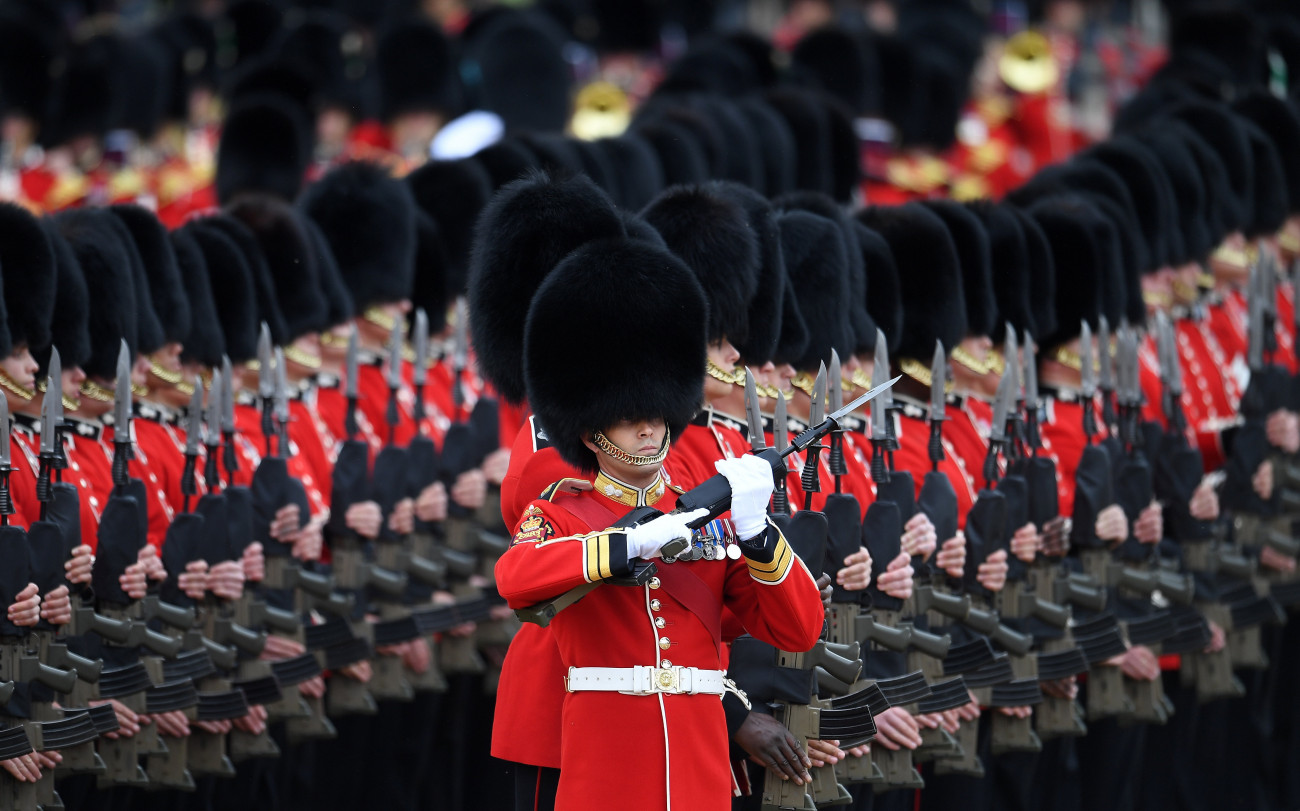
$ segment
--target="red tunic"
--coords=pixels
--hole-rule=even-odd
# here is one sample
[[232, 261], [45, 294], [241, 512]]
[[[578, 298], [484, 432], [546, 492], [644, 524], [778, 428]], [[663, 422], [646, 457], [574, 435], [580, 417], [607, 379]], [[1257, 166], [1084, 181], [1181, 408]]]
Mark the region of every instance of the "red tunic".
[[[723, 605], [731, 609], [754, 635], [784, 650], [806, 650], [816, 643], [824, 618], [820, 597], [806, 568], [779, 538], [772, 563], [706, 561], [670, 564], [687, 571], [664, 575], [639, 588], [604, 586], [557, 615], [551, 626], [565, 667], [683, 666], [718, 671], [722, 656], [707, 622], [720, 628]], [[714, 695], [661, 694], [640, 696], [584, 691], [565, 694], [558, 809], [608, 808], [613, 797], [622, 810], [670, 808], [730, 809], [731, 788], [726, 727], [720, 700]], [[497, 585], [512, 607], [524, 607], [626, 570], [626, 543], [622, 532], [604, 531], [573, 513], [608, 513], [612, 520], [648, 498], [659, 509], [671, 509], [677, 495], [660, 482], [645, 492], [598, 477], [593, 491], [533, 501], [516, 531], [514, 545], [496, 564]], [[689, 610], [673, 583], [693, 574], [703, 583], [718, 614], [704, 619]], [[634, 750], [637, 772], [649, 776], [630, 790], [624, 769], [612, 768], [610, 758]], [[565, 506], [570, 499], [591, 502], [591, 507]]]
[[[40, 503], [36, 497], [36, 483], [39, 470], [40, 420], [24, 415], [15, 415], [10, 441], [10, 459], [12, 470], [10, 477], [10, 492], [16, 512], [9, 517], [10, 524], [27, 528], [40, 517]], [[93, 504], [90, 497], [94, 492], [94, 486], [83, 470], [82, 459], [86, 454], [86, 449], [94, 444], [92, 439], [84, 439], [79, 443], [71, 435], [65, 438], [65, 453], [68, 459], [68, 467], [63, 473], [63, 481], [75, 485], [78, 490], [82, 542], [96, 549], [99, 508], [99, 498]]]
[[[1044, 449], [1056, 464], [1059, 509], [1061, 516], [1073, 515], [1073, 500], [1075, 489], [1075, 475], [1086, 443], [1083, 428], [1083, 407], [1075, 390], [1041, 387], [1040, 392], [1044, 400], [1044, 417], [1039, 427]], [[1098, 441], [1106, 436], [1106, 430], [1102, 420], [1100, 398], [1095, 396], [1094, 410], [1098, 430], [1093, 441]]]
[[[924, 477], [932, 468], [929, 452], [930, 427], [928, 421], [928, 408], [914, 401], [896, 396], [896, 400], [903, 406], [903, 411], [897, 415], [896, 428], [899, 448], [894, 455], [895, 469], [911, 472], [918, 497], [924, 484]], [[964, 462], [950, 442], [944, 440], [944, 458], [937, 469], [948, 477], [956, 494], [959, 527], [964, 527], [965, 519], [975, 500], [976, 491], [973, 477], [967, 470]]]
[[971, 479], [974, 491], [978, 492], [988, 487], [982, 470], [989, 446], [988, 438], [991, 430], [992, 412], [990, 404], [970, 395], [957, 397], [949, 398], [946, 413], [948, 421], [943, 424], [942, 433], [946, 452], [952, 452], [962, 468]]

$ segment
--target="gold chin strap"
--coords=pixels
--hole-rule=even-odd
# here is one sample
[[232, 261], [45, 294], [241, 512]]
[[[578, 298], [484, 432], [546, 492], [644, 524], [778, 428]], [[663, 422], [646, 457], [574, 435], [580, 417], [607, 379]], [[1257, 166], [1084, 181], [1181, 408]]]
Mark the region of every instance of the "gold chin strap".
[[660, 449], [654, 456], [643, 456], [631, 454], [623, 450], [610, 441], [600, 430], [593, 433], [592, 442], [604, 453], [617, 461], [639, 467], [662, 463], [668, 454], [670, 446], [670, 431], [666, 429], [665, 436]]
[[803, 392], [810, 397], [812, 397], [813, 389], [815, 382], [815, 378], [807, 373], [799, 371], [791, 381], [791, 385]]
[[347, 335], [337, 335], [331, 331], [321, 332], [319, 336], [320, 343], [324, 346], [339, 347], [346, 347], [349, 340]]
[[[66, 411], [74, 411], [80, 408], [80, 401], [69, 397], [65, 394], [61, 394], [62, 407]], [[36, 390], [42, 393], [47, 393], [47, 386], [46, 382], [42, 380], [37, 383]]]
[[903, 373], [926, 386], [931, 386], [933, 380], [930, 367], [918, 360], [913, 358], [901, 358], [899, 361], [899, 368]]
[[1053, 359], [1057, 362], [1075, 371], [1082, 371], [1082, 359], [1079, 353], [1072, 350], [1065, 346], [1062, 346], [1057, 348], [1053, 355]]
[[1005, 358], [1001, 352], [995, 349], [990, 349], [987, 354], [986, 359], [986, 363], [990, 371], [1000, 376], [1004, 374], [1006, 365]]
[[378, 307], [370, 307], [363, 314], [363, 319], [387, 331], [391, 331], [396, 321], [395, 317]]
[[178, 382], [174, 385], [177, 392], [185, 396], [193, 396], [195, 389], [192, 383]]
[[80, 384], [79, 391], [82, 396], [98, 402], [107, 403], [114, 403], [114, 391], [87, 379]]
[[182, 382], [182, 373], [178, 371], [173, 372], [162, 367], [152, 360], [150, 362], [150, 373], [165, 383], [172, 386], [176, 386]]
[[729, 385], [733, 385], [744, 382], [743, 370], [736, 370], [732, 372], [728, 372], [722, 368], [710, 358], [706, 364], [706, 375]]
[[0, 386], [24, 400], [29, 401], [33, 399], [35, 395], [35, 391], [23, 387], [1, 370], [0, 371]]
[[977, 359], [965, 349], [958, 345], [953, 348], [950, 354], [951, 359], [974, 373], [982, 376], [988, 374], [990, 370], [988, 363]]
[[291, 345], [284, 348], [283, 353], [285, 358], [310, 370], [315, 371], [321, 368], [322, 362], [320, 358], [312, 355], [294, 346]]
[[858, 368], [852, 371], [850, 378], [852, 385], [857, 388], [868, 389], [872, 388], [871, 379], [864, 369]]
[[150, 394], [150, 390], [147, 386], [135, 384], [133, 383], [131, 387], [132, 392], [135, 396], [142, 397], [146, 397]]

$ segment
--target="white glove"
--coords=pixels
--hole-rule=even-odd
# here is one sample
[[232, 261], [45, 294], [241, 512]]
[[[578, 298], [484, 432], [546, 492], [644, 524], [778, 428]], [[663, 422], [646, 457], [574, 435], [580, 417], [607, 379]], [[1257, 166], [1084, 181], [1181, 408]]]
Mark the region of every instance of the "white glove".
[[626, 535], [628, 555], [629, 559], [640, 558], [646, 560], [661, 557], [661, 548], [670, 541], [682, 538], [689, 539], [694, 531], [687, 524], [709, 513], [704, 507], [688, 513], [668, 514], [627, 530]]
[[751, 540], [762, 532], [766, 525], [767, 509], [774, 487], [773, 469], [769, 463], [758, 457], [748, 454], [739, 458], [719, 460], [715, 462], [715, 469], [726, 478], [732, 489], [731, 510], [732, 522], [739, 538], [745, 541]]

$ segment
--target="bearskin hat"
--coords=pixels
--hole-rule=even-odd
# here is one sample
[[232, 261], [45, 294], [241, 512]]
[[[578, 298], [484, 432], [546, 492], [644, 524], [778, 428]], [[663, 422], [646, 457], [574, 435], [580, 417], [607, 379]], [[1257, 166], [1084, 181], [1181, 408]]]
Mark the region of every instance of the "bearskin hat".
[[471, 158], [452, 161], [430, 161], [407, 176], [406, 181], [410, 188], [416, 205], [434, 220], [440, 230], [447, 257], [447, 269], [448, 295], [458, 296], [465, 288], [470, 259], [475, 223], [492, 194], [491, 179], [481, 165]]
[[0, 203], [0, 271], [3, 275], [3, 293], [8, 315], [8, 338], [11, 351], [24, 345], [30, 348], [46, 346], [50, 343], [51, 327], [55, 311], [57, 273], [53, 249], [39, 221], [26, 209], [12, 203]]
[[[304, 122], [314, 119], [317, 108], [318, 78], [298, 63], [267, 56], [257, 58], [244, 65], [230, 77], [223, 87], [223, 98], [232, 109], [247, 100], [269, 97], [299, 113]], [[315, 133], [303, 133], [309, 138]]]
[[638, 211], [650, 202], [665, 186], [664, 174], [658, 155], [652, 145], [643, 138], [635, 134], [627, 134], [616, 138], [606, 138], [593, 142], [593, 146], [600, 149], [606, 153], [617, 181], [618, 196], [613, 199], [620, 207], [627, 210]]
[[381, 167], [358, 161], [335, 168], [307, 189], [299, 204], [325, 235], [358, 313], [376, 304], [403, 301], [410, 295], [416, 244], [415, 225], [415, 203], [408, 185], [391, 177]]
[[1054, 260], [1051, 247], [1044, 232], [1035, 219], [1025, 211], [1017, 208], [1008, 208], [1009, 213], [1014, 215], [1022, 231], [1027, 252], [1030, 311], [1030, 319], [1034, 327], [1033, 336], [1040, 341], [1045, 335], [1049, 335], [1057, 329], [1055, 301], [1056, 291], [1056, 277]]
[[202, 252], [213, 304], [220, 329], [225, 353], [235, 363], [242, 363], [256, 357], [260, 320], [256, 298], [258, 294], [247, 259], [237, 243], [223, 231], [213, 225], [210, 218], [193, 221], [180, 229], [191, 237]]
[[705, 180], [722, 177], [728, 145], [722, 132], [711, 118], [674, 100], [667, 100], [658, 104], [644, 106], [638, 111], [637, 122], [666, 121], [676, 125], [684, 132], [688, 133], [699, 150], [705, 165]]
[[618, 199], [620, 194], [618, 180], [614, 169], [606, 152], [596, 146], [591, 142], [578, 139], [569, 139], [576, 152], [583, 167], [582, 172], [588, 176], [598, 186], [605, 190], [612, 199]]
[[536, 170], [524, 178], [507, 185], [490, 202], [477, 222], [468, 283], [469, 321], [481, 373], [507, 402], [521, 403], [526, 395], [523, 371], [524, 328], [529, 305], [539, 285], [564, 257], [591, 240], [624, 236], [625, 229], [610, 199], [585, 176], [556, 177]]
[[904, 328], [897, 350], [897, 355], [923, 360], [933, 356], [936, 338], [948, 353], [967, 336], [965, 296], [957, 249], [948, 229], [937, 215], [920, 204], [910, 203], [902, 206], [866, 208], [857, 217], [864, 225], [880, 234], [888, 244], [897, 266]]
[[416, 310], [423, 310], [426, 315], [429, 334], [436, 335], [446, 328], [449, 299], [447, 284], [447, 258], [438, 226], [430, 217], [422, 212], [417, 212], [416, 219], [417, 246], [414, 265], [413, 284], [411, 295], [412, 309], [409, 328], [414, 329], [414, 319]]
[[794, 157], [796, 146], [790, 127], [782, 116], [759, 98], [752, 97], [739, 100], [736, 106], [749, 125], [759, 145], [764, 185], [759, 189], [771, 198], [795, 189], [795, 162]]
[[[904, 323], [897, 268], [889, 245], [880, 234], [855, 220], [854, 225], [858, 245], [862, 254], [867, 283], [867, 309], [877, 327], [885, 335], [889, 354], [895, 353], [901, 340]], [[874, 353], [876, 340], [874, 336], [867, 352]]]
[[751, 230], [757, 239], [758, 258], [756, 294], [751, 300], [748, 311], [748, 336], [732, 341], [745, 363], [752, 366], [760, 366], [773, 358], [780, 337], [786, 273], [783, 259], [777, 215], [767, 200], [758, 191], [735, 182], [717, 181], [708, 186], [711, 191], [734, 202], [744, 210]]
[[1175, 225], [1181, 233], [1181, 251], [1170, 256], [1170, 265], [1179, 266], [1204, 257], [1212, 247], [1205, 222], [1206, 192], [1196, 162], [1185, 142], [1181, 125], [1174, 122], [1163, 122], [1135, 137], [1147, 145], [1151, 154], [1162, 166], [1173, 190]]
[[765, 95], [766, 102], [785, 120], [793, 139], [795, 172], [794, 188], [831, 193], [834, 187], [833, 168], [831, 164], [831, 128], [827, 106], [809, 97], [808, 93], [794, 88], [775, 88]]
[[[122, 48], [120, 39], [113, 35], [101, 34], [70, 47], [64, 56], [63, 68], [55, 80], [40, 140], [47, 145], [60, 145], [81, 136], [102, 137], [121, 118], [125, 89], [116, 69]], [[27, 67], [29, 73], [37, 73], [36, 65]]]
[[313, 10], [300, 15], [296, 25], [289, 29], [281, 40], [278, 51], [279, 58], [308, 70], [315, 79], [317, 100], [320, 105], [346, 109], [358, 120], [377, 111], [369, 110], [362, 86], [366, 70], [365, 60], [361, 53], [361, 38], [358, 32], [351, 29], [346, 18], [337, 12], [322, 10]]
[[[80, 367], [87, 361], [91, 353], [91, 342], [88, 326], [90, 302], [86, 283], [72, 247], [61, 235], [51, 219], [42, 219], [41, 224], [49, 240], [55, 259], [57, 277], [54, 310], [58, 315], [51, 323], [51, 345], [58, 348], [64, 368]], [[42, 371], [47, 369], [51, 346], [30, 348]], [[7, 317], [0, 311], [0, 322]]]
[[[678, 438], [702, 402], [707, 338], [707, 300], [693, 273], [680, 259], [643, 241], [620, 238], [591, 241], [567, 256], [540, 285], [530, 307], [525, 327], [524, 370], [528, 400], [553, 446], [564, 460], [586, 472], [598, 468], [597, 456], [582, 443], [584, 437], [624, 419], [663, 418], [673, 439]], [[629, 318], [623, 308], [591, 307], [583, 318], [573, 317], [588, 302], [636, 302], [637, 317]], [[557, 350], [557, 346], [587, 346], [583, 364], [575, 366], [571, 353]], [[627, 347], [652, 347], [652, 355], [639, 362], [629, 362]]]
[[1180, 252], [1181, 240], [1176, 230], [1173, 194], [1166, 175], [1149, 151], [1129, 135], [1107, 141], [1087, 151], [1084, 155], [1108, 167], [1120, 177], [1128, 187], [1144, 240], [1148, 250], [1148, 270], [1169, 265], [1172, 257]]
[[91, 209], [74, 209], [55, 215], [54, 226], [71, 248], [82, 274], [88, 300], [94, 302], [94, 306], [88, 308], [87, 325], [90, 351], [81, 366], [88, 377], [104, 380], [116, 379], [119, 349], [122, 339], [134, 346], [136, 328], [134, 271], [125, 247], [110, 224], [117, 220]]
[[3, 106], [5, 113], [11, 115], [23, 114], [39, 122], [45, 115], [54, 81], [49, 70], [35, 70], [33, 66], [48, 66], [54, 63], [62, 47], [61, 27], [57, 21], [42, 21], [25, 9], [8, 8], [0, 18], [0, 86], [3, 90]]
[[1219, 77], [1239, 85], [1252, 85], [1263, 79], [1262, 70], [1265, 64], [1265, 44], [1262, 31], [1253, 15], [1244, 9], [1222, 8], [1208, 8], [1204, 5], [1172, 16], [1169, 40], [1170, 52], [1181, 56], [1193, 52], [1203, 55], [1220, 68]]
[[267, 0], [237, 0], [228, 6], [220, 21], [228, 31], [227, 35], [232, 39], [236, 52], [236, 65], [242, 64], [251, 58], [268, 51], [281, 32], [283, 13], [276, 4]]
[[1253, 196], [1250, 219], [1245, 229], [1246, 235], [1251, 238], [1276, 233], [1284, 224], [1288, 209], [1288, 199], [1282, 159], [1271, 138], [1253, 122], [1242, 117], [1241, 121], [1251, 147], [1253, 174]]
[[709, 179], [709, 168], [704, 151], [690, 131], [676, 122], [665, 120], [657, 120], [650, 123], [638, 125], [632, 134], [647, 143], [654, 152], [662, 171], [662, 186], [668, 186], [703, 182]]
[[845, 104], [857, 116], [876, 112], [879, 108], [880, 89], [877, 82], [880, 73], [876, 54], [870, 39], [836, 26], [827, 26], [806, 34], [796, 45], [791, 55], [792, 68], [797, 75], [804, 76]]
[[563, 36], [542, 18], [524, 14], [509, 14], [491, 22], [474, 40], [469, 58], [477, 69], [478, 83], [469, 89], [477, 101], [476, 108], [491, 111], [501, 117], [508, 131], [558, 132], [564, 130], [569, 120], [573, 79], [572, 70], [563, 55]]
[[[978, 218], [987, 232], [991, 264], [991, 283], [996, 302], [996, 311], [992, 329], [988, 334], [996, 345], [1005, 341], [1005, 325], [1009, 322], [1018, 333], [1028, 332], [1032, 335], [1038, 334], [1032, 315], [1031, 292], [1031, 268], [1028, 248], [1023, 230], [1018, 219], [1009, 207], [985, 200], [968, 203], [968, 210]], [[970, 311], [968, 290], [968, 316]]]
[[620, 210], [618, 214], [629, 239], [643, 241], [663, 250], [668, 250], [668, 246], [659, 232], [637, 213]]
[[200, 14], [190, 11], [178, 11], [165, 17], [154, 31], [154, 35], [168, 50], [168, 62], [171, 75], [170, 94], [167, 104], [167, 117], [182, 122], [188, 118], [192, 91], [200, 87], [215, 88], [217, 77], [217, 41], [213, 23]]
[[691, 46], [687, 52], [668, 66], [668, 71], [663, 80], [656, 88], [656, 92], [678, 93], [695, 92], [733, 96], [738, 96], [757, 88], [759, 80], [753, 65], [744, 52], [726, 40], [706, 39]]
[[153, 301], [143, 259], [130, 231], [123, 221], [106, 209], [100, 209], [95, 212], [104, 219], [107, 227], [121, 243], [132, 271], [136, 323], [134, 337], [131, 347], [133, 352], [147, 355], [161, 348], [167, 341], [168, 337], [165, 333]]
[[832, 348], [846, 357], [854, 351], [853, 334], [850, 322], [848, 247], [836, 222], [807, 211], [791, 210], [778, 215], [782, 249], [788, 276], [792, 283], [796, 302], [808, 331], [809, 339], [804, 351], [793, 366], [802, 371], [815, 371], [821, 362], [830, 362]]
[[411, 17], [390, 25], [380, 33], [376, 49], [376, 63], [381, 95], [381, 114], [385, 120], [391, 120], [401, 115], [414, 112], [438, 111], [450, 118], [458, 111], [460, 95], [451, 43], [438, 26], [423, 18]]
[[287, 341], [291, 342], [303, 335], [321, 331], [329, 327], [329, 306], [325, 296], [314, 249], [310, 237], [301, 223], [302, 215], [288, 204], [267, 196], [243, 196], [227, 209], [227, 213], [245, 225], [252, 233], [265, 260], [275, 292], [275, 299], [287, 329]]
[[1179, 104], [1168, 111], [1169, 117], [1181, 121], [1191, 127], [1215, 153], [1225, 169], [1231, 193], [1216, 200], [1224, 215], [1224, 224], [1233, 231], [1238, 230], [1248, 221], [1253, 194], [1253, 168], [1249, 137], [1235, 114], [1225, 105], [1204, 101], [1190, 101]]
[[641, 217], [659, 232], [668, 248], [689, 266], [705, 291], [709, 306], [708, 332], [711, 343], [730, 337], [741, 341], [748, 337], [749, 304], [758, 289], [758, 250], [757, 239], [742, 208], [726, 197], [715, 193], [706, 186], [681, 186], [668, 188], [641, 213]]
[[559, 133], [541, 133], [527, 132], [514, 135], [516, 141], [531, 152], [536, 166], [552, 173], [580, 173], [584, 171], [583, 161], [574, 142]]
[[166, 228], [151, 211], [137, 205], [115, 205], [108, 209], [127, 227], [142, 261], [154, 311], [167, 341], [181, 341], [191, 330], [191, 315], [188, 298], [182, 283], [175, 253]]
[[485, 147], [474, 154], [473, 159], [485, 169], [491, 181], [491, 186], [494, 191], [523, 176], [535, 163], [535, 159], [531, 151], [515, 140], [507, 138]]
[[1108, 258], [1094, 238], [1094, 230], [1088, 223], [1095, 215], [1081, 198], [1060, 196], [1045, 199], [1031, 207], [1028, 213], [1042, 230], [1052, 254], [1056, 284], [1055, 307], [1057, 329], [1039, 337], [1041, 346], [1052, 347], [1069, 342], [1080, 334], [1080, 324], [1086, 321], [1095, 333], [1104, 310], [1104, 287], [1107, 281], [1104, 263]]
[[991, 248], [988, 234], [980, 219], [959, 203], [947, 200], [935, 200], [922, 203], [942, 219], [949, 231], [956, 249], [963, 279], [968, 335], [991, 336], [997, 323], [997, 302], [993, 288]]
[[1300, 157], [1296, 148], [1300, 141], [1300, 116], [1293, 107], [1284, 100], [1264, 91], [1254, 91], [1234, 101], [1232, 108], [1238, 114], [1251, 121], [1270, 138], [1281, 161], [1289, 205], [1287, 210], [1292, 213], [1300, 213]]
[[874, 350], [877, 328], [866, 307], [867, 291], [867, 282], [862, 252], [856, 242], [856, 233], [853, 222], [839, 205], [827, 195], [817, 192], [802, 191], [785, 194], [773, 202], [778, 208], [789, 210], [804, 210], [833, 221], [840, 230], [847, 253], [850, 340], [844, 345], [852, 347], [852, 353], [861, 354]]
[[220, 368], [225, 350], [224, 341], [203, 251], [194, 237], [191, 229], [184, 228], [174, 231], [170, 235], [191, 315], [191, 329], [182, 339], [182, 362], [195, 363], [210, 368]]
[[288, 201], [293, 200], [302, 188], [304, 174], [311, 158], [311, 128], [295, 106], [274, 95], [260, 94], [240, 102], [230, 111], [225, 120], [217, 153], [216, 188], [218, 200], [226, 204], [242, 192], [258, 192], [271, 194]]
[[326, 323], [330, 328], [346, 322], [355, 317], [355, 310], [351, 296], [344, 282], [336, 260], [323, 233], [313, 220], [304, 216], [299, 220], [308, 237], [320, 272], [321, 291], [324, 296], [328, 307]]
[[[242, 222], [225, 213], [201, 219], [205, 225], [219, 231], [231, 240], [242, 255], [254, 296], [252, 300], [256, 320], [255, 324], [267, 323], [273, 342], [277, 346], [287, 345], [291, 339], [288, 325], [277, 301], [275, 282], [265, 256], [253, 231]], [[211, 270], [212, 263], [209, 259], [209, 267], [215, 285], [217, 279]], [[228, 349], [231, 341], [228, 335], [227, 339]]]

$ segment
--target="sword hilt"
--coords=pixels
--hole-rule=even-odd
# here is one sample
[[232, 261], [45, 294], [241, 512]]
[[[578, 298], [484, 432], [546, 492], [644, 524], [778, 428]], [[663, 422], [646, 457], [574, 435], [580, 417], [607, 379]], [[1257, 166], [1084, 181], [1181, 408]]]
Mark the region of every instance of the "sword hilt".
[[414, 422], [415, 420], [417, 432], [426, 415], [426, 410], [424, 400], [424, 384], [417, 384], [414, 388], [414, 394], [415, 398], [413, 408]]
[[844, 455], [842, 431], [837, 430], [832, 432], [831, 436], [830, 451], [828, 460], [830, 472], [837, 480], [848, 473]]
[[38, 473], [36, 484], [36, 494], [37, 498], [43, 505], [52, 499], [51, 472], [53, 461], [49, 455], [42, 455], [40, 458]]

